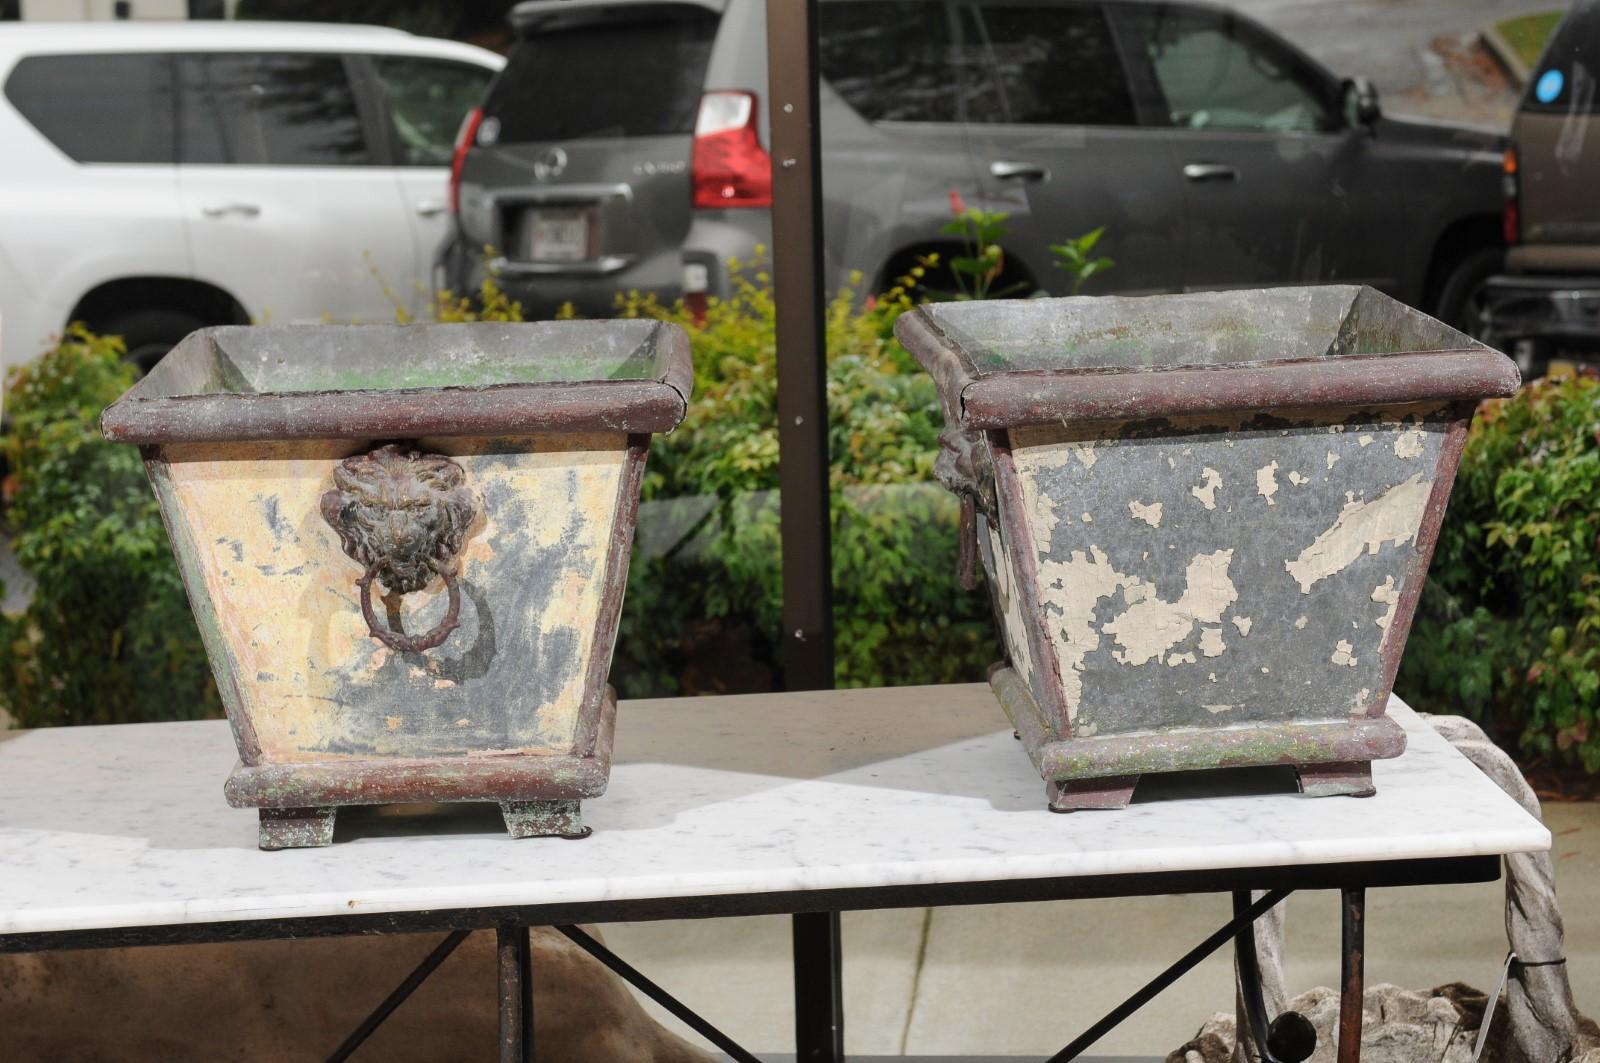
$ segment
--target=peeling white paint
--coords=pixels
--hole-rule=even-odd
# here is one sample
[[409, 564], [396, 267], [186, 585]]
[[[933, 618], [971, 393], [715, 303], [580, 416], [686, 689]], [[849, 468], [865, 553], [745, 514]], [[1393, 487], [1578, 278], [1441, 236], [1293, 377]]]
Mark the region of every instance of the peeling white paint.
[[1203, 704], [1202, 707], [1212, 714], [1218, 714], [1232, 710], [1235, 706], [1231, 704]]
[[1069, 722], [1075, 719], [1081, 694], [1081, 674], [1085, 656], [1100, 646], [1101, 632], [1094, 627], [1095, 608], [1099, 600], [1113, 595], [1119, 588], [1140, 581], [1117, 572], [1099, 546], [1091, 546], [1088, 553], [1072, 551], [1067, 561], [1041, 561], [1039, 573], [1042, 607], [1052, 616], [1051, 631], [1057, 635], [1057, 653], [1063, 691]]
[[1010, 557], [1004, 549], [996, 529], [986, 521], [980, 521], [980, 526], [986, 527], [996, 575], [996, 591], [1002, 605], [1005, 639], [1012, 664], [1021, 679], [1032, 689], [1034, 666], [1027, 637], [1028, 627], [1022, 614], [1020, 598]]
[[1276, 505], [1273, 496], [1279, 489], [1276, 479], [1276, 472], [1279, 467], [1278, 462], [1274, 460], [1266, 466], [1259, 469], [1256, 474], [1256, 481], [1258, 493], [1267, 500], [1269, 505]]
[[1293, 485], [1298, 487], [1310, 482], [1309, 478], [1296, 471], [1289, 471], [1288, 478]]
[[1190, 492], [1192, 496], [1199, 500], [1206, 510], [1214, 510], [1216, 504], [1215, 497], [1217, 490], [1223, 486], [1223, 481], [1219, 471], [1206, 466], [1201, 472], [1203, 483], [1198, 486], [1192, 487]]
[[1092, 523], [1093, 519], [1090, 513], [1086, 511], [1081, 514], [1081, 521], [1086, 524], [1088, 523]]
[[1218, 627], [1202, 627], [1199, 643], [1199, 648], [1202, 654], [1207, 657], [1216, 657], [1222, 654], [1226, 648], [1222, 634], [1222, 629]]
[[1340, 456], [1336, 452], [1329, 450], [1326, 455], [1326, 464], [1328, 470], [1332, 470], [1335, 464], [1340, 460]]
[[1217, 682], [1216, 673], [1212, 672], [1208, 674], [1208, 681], [1213, 683]]
[[1285, 560], [1285, 568], [1299, 584], [1303, 593], [1308, 593], [1314, 584], [1344, 569], [1365, 551], [1375, 555], [1383, 545], [1408, 543], [1417, 531], [1433, 485], [1416, 474], [1368, 502], [1347, 502], [1332, 526], [1322, 533], [1293, 560]]
[[1086, 470], [1092, 468], [1098, 459], [1093, 443], [1084, 442], [1072, 444], [1069, 449]]
[[1295, 621], [1294, 626], [1296, 630], [1302, 630], [1308, 625], [1308, 616], [1302, 615]]
[[1399, 594], [1393, 575], [1388, 575], [1385, 579], [1384, 583], [1375, 588], [1371, 595], [1371, 600], [1387, 606], [1385, 612], [1375, 620], [1376, 624], [1387, 633], [1389, 627], [1395, 615], [1399, 600]]
[[1370, 445], [1374, 441], [1374, 437], [1370, 434], [1361, 434], [1358, 438], [1357, 442], [1360, 447], [1364, 448]]
[[1353, 646], [1348, 641], [1340, 640], [1336, 645], [1335, 649], [1330, 658], [1331, 662], [1336, 665], [1354, 667], [1359, 663], [1356, 658], [1352, 656]]
[[1050, 552], [1053, 533], [1060, 519], [1056, 509], [1057, 502], [1046, 493], [1041, 493], [1038, 488], [1038, 476], [1030, 474], [1019, 476], [1025, 516], [1037, 549], [1044, 554]]
[[1400, 434], [1394, 444], [1394, 451], [1397, 456], [1403, 459], [1410, 459], [1422, 455], [1424, 451], [1424, 432], [1419, 428], [1414, 428]]
[[1159, 527], [1162, 517], [1163, 503], [1158, 501], [1151, 504], [1145, 504], [1137, 501], [1129, 500], [1129, 510], [1132, 518], [1143, 521], [1153, 528]]
[[1242, 637], [1247, 637], [1253, 626], [1253, 619], [1248, 617], [1236, 616], [1230, 619]]
[[1103, 631], [1114, 636], [1120, 649], [1115, 658], [1122, 663], [1137, 666], [1159, 656], [1189, 637], [1197, 624], [1219, 624], [1226, 608], [1238, 599], [1238, 593], [1228, 574], [1233, 550], [1222, 550], [1209, 554], [1196, 555], [1186, 567], [1186, 587], [1175, 601], [1164, 601], [1157, 595], [1150, 595], [1132, 604], [1122, 613], [1104, 625]]
[[1175, 667], [1182, 664], [1191, 664], [1196, 663], [1197, 659], [1192, 652], [1184, 652], [1182, 653], [1174, 653], [1167, 658], [1166, 663], [1169, 667]]

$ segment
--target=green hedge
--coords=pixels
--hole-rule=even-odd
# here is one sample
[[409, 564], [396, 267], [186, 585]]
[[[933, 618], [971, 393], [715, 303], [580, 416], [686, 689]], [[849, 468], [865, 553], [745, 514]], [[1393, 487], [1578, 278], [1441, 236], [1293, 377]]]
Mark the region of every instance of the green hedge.
[[1600, 484], [1600, 379], [1587, 375], [1531, 382], [1514, 399], [1484, 403], [1469, 435], [1449, 509], [1396, 688], [1418, 709], [1472, 715], [1527, 755], [1581, 763], [1591, 773], [1600, 772]]
[[175, 719], [217, 714], [220, 705], [137, 448], [105, 444], [95, 423], [102, 408], [133, 384], [134, 370], [122, 360], [122, 341], [72, 329], [54, 351], [13, 373], [7, 384], [5, 407], [10, 423], [2, 444], [9, 469], [7, 518], [18, 560], [37, 584], [25, 614], [0, 617], [0, 704], [23, 726]]

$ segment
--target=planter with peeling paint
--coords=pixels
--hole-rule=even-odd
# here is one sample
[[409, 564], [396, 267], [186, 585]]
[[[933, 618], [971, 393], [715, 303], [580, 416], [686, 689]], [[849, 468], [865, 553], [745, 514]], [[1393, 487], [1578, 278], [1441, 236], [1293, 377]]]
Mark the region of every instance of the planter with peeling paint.
[[935, 304], [901, 316], [896, 333], [938, 382], [947, 425], [938, 466], [940, 480], [963, 497], [963, 570], [968, 579], [981, 556], [1009, 657], [990, 680], [1046, 784], [1056, 810], [1122, 807], [1143, 773], [1227, 766], [1293, 764], [1306, 793], [1371, 794], [1370, 760], [1399, 755], [1405, 738], [1384, 712], [1476, 401], [1516, 390], [1517, 370], [1506, 357], [1368, 288], [1330, 286], [1168, 296]]
[[686, 335], [676, 327], [647, 321], [215, 329], [192, 334], [101, 418], [108, 440], [140, 444], [235, 735], [240, 761], [224, 788], [230, 804], [260, 809], [262, 848], [328, 844], [341, 805], [421, 801], [496, 801], [513, 836], [582, 836], [580, 801], [604, 792], [616, 702], [607, 680], [650, 432], [670, 431], [684, 415], [692, 379]]

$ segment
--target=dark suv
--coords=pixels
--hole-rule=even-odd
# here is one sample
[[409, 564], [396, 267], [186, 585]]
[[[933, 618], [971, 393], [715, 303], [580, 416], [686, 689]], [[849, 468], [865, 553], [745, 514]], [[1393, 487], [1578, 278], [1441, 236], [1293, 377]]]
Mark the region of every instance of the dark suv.
[[[955, 250], [942, 230], [954, 199], [1010, 213], [1002, 288], [1014, 282], [1059, 292], [1069, 280], [1052, 266], [1049, 244], [1105, 225], [1100, 247], [1117, 265], [1094, 282], [1100, 291], [1152, 292], [1326, 281], [1370, 284], [1455, 322], [1472, 291], [1501, 264], [1501, 138], [1488, 132], [1382, 117], [1369, 84], [1336, 78], [1290, 43], [1229, 10], [1197, 4], [1005, 0], [824, 0], [820, 6], [821, 111], [828, 282], [838, 286], [854, 268], [880, 289], [927, 252]], [[460, 143], [456, 165], [457, 228], [442, 257], [444, 287], [473, 290], [487, 267], [536, 314], [571, 300], [585, 314], [605, 314], [619, 290], [724, 293], [729, 259], [747, 259], [770, 237], [764, 0], [529, 0], [512, 11], [518, 43]]]
[[1505, 274], [1491, 279], [1483, 290], [1473, 330], [1488, 341], [1515, 351], [1525, 371], [1534, 370], [1556, 354], [1600, 355], [1600, 0], [1579, 0], [1554, 32], [1533, 72], [1512, 127], [1512, 144], [1505, 157], [1505, 227], [1509, 248]]

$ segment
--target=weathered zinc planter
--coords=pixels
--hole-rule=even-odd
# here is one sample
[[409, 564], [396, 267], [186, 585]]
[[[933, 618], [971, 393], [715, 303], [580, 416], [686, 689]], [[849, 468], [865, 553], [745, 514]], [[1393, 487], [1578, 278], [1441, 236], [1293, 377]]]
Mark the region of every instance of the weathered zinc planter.
[[1140, 774], [1226, 766], [1293, 764], [1307, 794], [1373, 793], [1369, 762], [1401, 753], [1404, 732], [1383, 714], [1442, 519], [1474, 403], [1512, 393], [1520, 381], [1509, 359], [1367, 287], [1331, 286], [1136, 298], [1084, 298], [930, 305], [900, 317], [896, 334], [938, 382], [946, 421], [938, 474], [963, 500], [963, 570], [968, 579], [980, 554], [1009, 658], [991, 671], [991, 684], [1044, 779], [1053, 810], [1125, 806]]
[[643, 321], [518, 324], [217, 328], [192, 334], [101, 418], [108, 440], [140, 444], [237, 742], [240, 761], [224, 788], [231, 805], [258, 808], [263, 849], [328, 844], [339, 805], [417, 801], [497, 801], [513, 836], [583, 836], [580, 801], [603, 793], [608, 776], [616, 698], [607, 683], [650, 433], [673, 429], [684, 415], [692, 381], [687, 337], [675, 326]]

